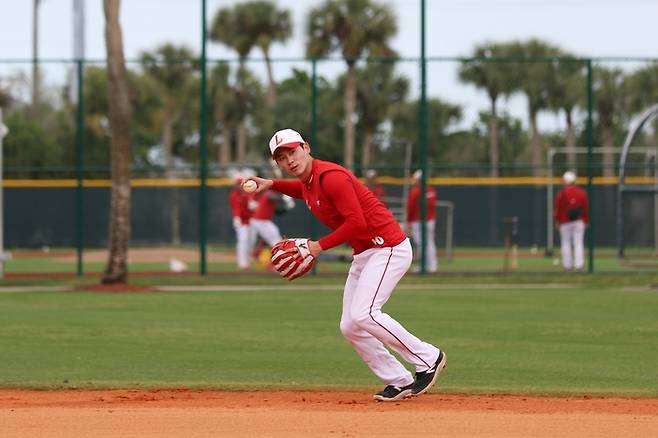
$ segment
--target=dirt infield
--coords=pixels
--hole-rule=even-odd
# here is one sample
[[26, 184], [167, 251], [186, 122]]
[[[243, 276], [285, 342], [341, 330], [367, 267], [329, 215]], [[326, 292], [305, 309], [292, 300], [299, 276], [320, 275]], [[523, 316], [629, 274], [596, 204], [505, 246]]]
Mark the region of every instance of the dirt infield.
[[558, 398], [496, 395], [482, 396], [427, 394], [414, 399], [389, 403], [375, 403], [369, 393], [328, 391], [272, 392], [233, 392], [174, 390], [140, 391], [133, 390], [87, 391], [44, 391], [0, 390], [0, 421], [3, 437], [19, 438], [28, 437], [156, 437], [160, 438], [199, 437], [363, 437], [378, 436], [504, 437], [640, 437], [655, 436], [658, 432], [658, 399], [604, 398], [580, 397]]

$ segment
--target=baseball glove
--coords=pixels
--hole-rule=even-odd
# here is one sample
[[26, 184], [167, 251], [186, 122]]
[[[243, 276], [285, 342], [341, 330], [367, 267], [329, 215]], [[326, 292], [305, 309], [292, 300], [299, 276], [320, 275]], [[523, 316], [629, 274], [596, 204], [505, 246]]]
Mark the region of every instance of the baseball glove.
[[308, 239], [299, 238], [293, 239], [285, 239], [275, 244], [271, 249], [271, 262], [274, 270], [283, 277], [291, 281], [304, 275], [312, 268], [315, 262], [315, 258], [311, 254], [308, 247]]

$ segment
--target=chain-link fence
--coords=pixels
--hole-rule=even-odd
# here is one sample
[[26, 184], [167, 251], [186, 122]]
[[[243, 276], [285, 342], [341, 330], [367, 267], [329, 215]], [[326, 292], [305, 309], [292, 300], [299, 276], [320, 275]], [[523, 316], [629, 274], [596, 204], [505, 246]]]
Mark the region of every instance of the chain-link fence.
[[[208, 88], [201, 90], [198, 54], [173, 47], [157, 49], [128, 63], [132, 110], [131, 133], [133, 157], [132, 246], [189, 248], [188, 270], [195, 270], [196, 246], [202, 238], [210, 245], [210, 251], [227, 254], [209, 267], [209, 272], [233, 269], [232, 249], [235, 239], [228, 200], [235, 172], [248, 168], [267, 176], [276, 175], [266, 145], [274, 130], [291, 126], [310, 140], [314, 157], [343, 163], [361, 177], [373, 169], [387, 194], [389, 206], [403, 224], [410, 174], [427, 165], [427, 183], [437, 189], [439, 199], [452, 205], [439, 211], [436, 234], [441, 272], [482, 271], [561, 271], [559, 234], [553, 221], [555, 197], [565, 170], [573, 170], [590, 197], [589, 263], [596, 271], [653, 270], [658, 266], [657, 164], [658, 124], [650, 117], [630, 143], [624, 168], [627, 183], [643, 189], [621, 193], [618, 180], [623, 144], [635, 118], [658, 100], [658, 65], [654, 59], [583, 59], [555, 52], [549, 43], [531, 42], [484, 46], [480, 58], [426, 58], [426, 101], [422, 102], [418, 74], [421, 58], [313, 59], [283, 59], [207, 60]], [[36, 66], [25, 60], [0, 61], [0, 95], [9, 135], [4, 138], [5, 245], [16, 255], [7, 265], [8, 273], [32, 270], [20, 254], [57, 253], [57, 248], [81, 248], [87, 252], [107, 246], [109, 213], [110, 143], [105, 64], [99, 61], [44, 60]], [[284, 235], [318, 236], [327, 230], [315, 222], [300, 202], [293, 210], [274, 218]], [[208, 211], [199, 210], [200, 115], [208, 120]], [[511, 236], [505, 229], [511, 218], [516, 218], [515, 264], [508, 263]], [[349, 251], [341, 249], [326, 269], [338, 269]], [[170, 260], [144, 261], [144, 269], [164, 269]], [[199, 235], [199, 214], [207, 221], [207, 236]], [[66, 271], [68, 265], [50, 264], [36, 269]], [[91, 270], [100, 269], [103, 260], [86, 261]], [[419, 145], [423, 128], [427, 139], [424, 150]], [[200, 93], [207, 95], [207, 106], [201, 107]]]

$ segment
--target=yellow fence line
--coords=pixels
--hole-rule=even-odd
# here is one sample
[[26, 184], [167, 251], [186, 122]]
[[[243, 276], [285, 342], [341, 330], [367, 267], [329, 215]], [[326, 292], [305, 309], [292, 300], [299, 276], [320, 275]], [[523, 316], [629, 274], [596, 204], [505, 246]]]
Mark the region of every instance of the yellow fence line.
[[[435, 177], [429, 179], [428, 184], [442, 186], [517, 186], [523, 185], [546, 186], [551, 180], [554, 185], [562, 185], [561, 178], [535, 177]], [[0, 184], [8, 188], [66, 188], [77, 187], [77, 179], [6, 179]], [[201, 184], [198, 178], [155, 178], [149, 179], [142, 178], [131, 180], [131, 187], [197, 187]], [[658, 184], [655, 177], [626, 177], [626, 184], [649, 185]], [[234, 182], [231, 178], [213, 178], [206, 180], [209, 187], [224, 187], [233, 186]], [[111, 179], [87, 179], [83, 181], [83, 187], [111, 187]], [[593, 177], [593, 185], [618, 185], [618, 177]], [[388, 177], [378, 177], [378, 183], [394, 185], [404, 185], [406, 178]], [[577, 179], [578, 184], [585, 185], [588, 181], [583, 176]]]

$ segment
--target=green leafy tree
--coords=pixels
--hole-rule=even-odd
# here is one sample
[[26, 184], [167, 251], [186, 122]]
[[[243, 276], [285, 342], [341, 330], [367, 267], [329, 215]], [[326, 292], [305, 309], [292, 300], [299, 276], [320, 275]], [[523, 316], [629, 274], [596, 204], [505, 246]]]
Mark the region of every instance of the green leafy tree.
[[[141, 66], [145, 74], [153, 79], [157, 85], [161, 102], [160, 110], [154, 113], [155, 123], [161, 130], [161, 142], [164, 154], [166, 174], [169, 179], [175, 177], [174, 158], [175, 131], [192, 105], [197, 101], [193, 92], [195, 85], [195, 62], [196, 55], [189, 49], [185, 47], [178, 47], [171, 44], [164, 44], [152, 52], [143, 52], [140, 57]], [[180, 194], [178, 188], [172, 188], [171, 193], [171, 202], [169, 210], [171, 230], [171, 244], [180, 245], [180, 205], [179, 198]]]
[[[640, 113], [652, 105], [658, 103], [658, 62], [653, 62], [637, 70], [626, 77], [624, 81], [624, 107], [629, 115], [635, 115]], [[648, 133], [647, 144], [652, 144], [654, 145], [658, 143], [658, 118], [654, 118], [653, 123], [654, 129]]]
[[354, 123], [353, 118], [356, 108], [356, 62], [365, 55], [374, 56], [394, 56], [395, 52], [389, 45], [389, 41], [397, 32], [397, 25], [395, 16], [388, 5], [381, 5], [369, 0], [327, 0], [310, 11], [308, 18], [306, 54], [311, 58], [317, 58], [329, 55], [335, 51], [339, 51], [347, 65], [346, 82], [344, 100], [344, 165], [351, 170], [354, 166]]
[[[87, 168], [86, 177], [108, 177], [107, 169], [110, 164], [110, 147], [111, 139], [108, 115], [109, 110], [106, 68], [101, 66], [90, 66], [85, 68], [83, 96], [85, 103], [85, 167]], [[130, 93], [129, 98], [131, 108], [135, 108], [131, 115], [130, 136], [133, 141], [132, 150], [133, 164], [140, 164], [148, 165], [147, 153], [150, 148], [161, 140], [161, 128], [155, 125], [155, 113], [161, 109], [161, 103], [158, 84], [151, 77], [129, 70], [127, 71]], [[73, 163], [75, 159], [75, 148], [68, 148], [65, 152], [68, 157], [67, 162]], [[74, 120], [75, 106], [69, 106], [70, 120]]]
[[390, 118], [393, 109], [404, 102], [408, 93], [409, 81], [404, 77], [395, 75], [395, 64], [391, 62], [369, 62], [363, 69], [357, 69], [357, 112], [359, 119], [359, 124], [363, 130], [361, 161], [362, 173], [370, 167], [375, 136], [378, 126]]
[[161, 140], [164, 153], [166, 169], [169, 176], [173, 176], [173, 159], [175, 154], [174, 145], [174, 128], [181, 120], [196, 100], [192, 91], [194, 87], [195, 79], [194, 73], [196, 68], [195, 54], [189, 49], [185, 47], [177, 47], [171, 44], [164, 44], [152, 52], [143, 52], [139, 58], [143, 72], [154, 81], [157, 86], [158, 94], [160, 98], [160, 109], [152, 114], [154, 118], [154, 125], [161, 129]]
[[[496, 115], [498, 127], [497, 131], [499, 136], [500, 154], [500, 175], [514, 175], [519, 172], [525, 172], [526, 169], [522, 168], [523, 162], [523, 153], [527, 146], [528, 142], [528, 138], [527, 133], [524, 129], [521, 121], [504, 112]], [[489, 148], [485, 144], [489, 144], [490, 139], [489, 134], [491, 123], [492, 114], [488, 112], [480, 112], [478, 120], [474, 125], [472, 129], [474, 144], [480, 145], [477, 149], [483, 152]], [[490, 165], [490, 154], [479, 152], [474, 157], [474, 161], [481, 161], [486, 162]]]
[[73, 138], [72, 127], [61, 124], [57, 113], [42, 108], [40, 120], [34, 120], [27, 106], [19, 110], [15, 110], [5, 113], [4, 122], [9, 129], [10, 134], [3, 139], [4, 166], [8, 169], [6, 175], [11, 177], [34, 178], [44, 178], [51, 177], [60, 178], [68, 175], [57, 171], [66, 163], [64, 159], [64, 144], [72, 144]]
[[[427, 99], [428, 139], [427, 151], [429, 160], [435, 163], [444, 163], [460, 161], [454, 157], [464, 151], [462, 147], [456, 147], [450, 141], [449, 131], [462, 119], [462, 110], [460, 106], [444, 102], [436, 98]], [[398, 141], [393, 151], [398, 150], [398, 155], [394, 159], [400, 163], [404, 163], [404, 153], [402, 149], [407, 142], [414, 144], [418, 134], [418, 100], [413, 100], [398, 105], [392, 116], [392, 138]], [[420, 158], [417, 154], [417, 148], [413, 148], [412, 157], [412, 163], [418, 163]]]
[[[273, 111], [266, 112], [273, 114], [273, 122], [276, 127], [290, 127], [300, 132], [307, 139], [311, 142], [312, 96], [312, 78], [305, 70], [293, 69], [290, 76], [281, 81], [277, 87], [277, 100]], [[317, 102], [316, 114], [317, 120], [317, 136], [311, 146], [313, 155], [319, 158], [335, 161], [342, 161], [343, 151], [342, 144], [336, 140], [343, 134], [340, 125], [342, 113], [340, 93], [332, 82], [321, 76], [317, 76], [315, 85]], [[257, 144], [267, 145], [272, 133], [264, 132], [257, 140]], [[263, 147], [263, 156], [267, 158], [269, 154], [268, 148]], [[261, 124], [257, 121], [257, 125]]]
[[486, 58], [509, 56], [509, 46], [489, 43], [475, 48], [472, 58], [462, 62], [459, 72], [459, 77], [462, 82], [470, 83], [486, 92], [490, 102], [490, 112], [488, 133], [489, 143], [489, 150], [490, 176], [495, 177], [499, 176], [500, 152], [497, 102], [499, 97], [510, 95], [514, 89], [514, 76], [512, 72], [513, 64], [504, 60], [491, 60]]

